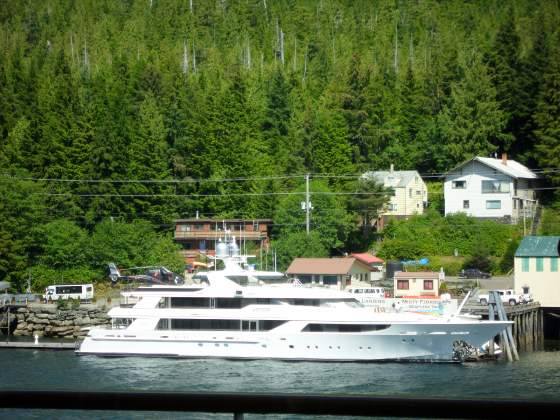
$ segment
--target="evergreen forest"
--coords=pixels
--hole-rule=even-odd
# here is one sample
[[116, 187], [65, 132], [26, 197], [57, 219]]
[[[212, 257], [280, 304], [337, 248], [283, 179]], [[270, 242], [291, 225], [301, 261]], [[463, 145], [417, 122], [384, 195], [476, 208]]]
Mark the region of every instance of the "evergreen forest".
[[[327, 256], [368, 249], [374, 239], [358, 221], [374, 218], [390, 193], [378, 185], [364, 185], [359, 176], [366, 171], [387, 169], [391, 163], [399, 170], [416, 169], [427, 181], [440, 182], [442, 174], [471, 157], [507, 155], [533, 169], [546, 180], [546, 200], [560, 202], [560, 4], [556, 1], [540, 0], [485, 1], [383, 0], [3, 0], [0, 9], [0, 280], [8, 280], [21, 291], [30, 277], [36, 290], [63, 275], [70, 281], [99, 279], [108, 260], [123, 265], [165, 264], [175, 269], [183, 269], [172, 240], [173, 220], [198, 215], [213, 218], [270, 218], [275, 221], [274, 242], [283, 264], [295, 255]], [[458, 247], [468, 254], [476, 249], [475, 233], [492, 230], [491, 225], [476, 225], [462, 218], [442, 222], [435, 205], [428, 217], [417, 222], [430, 235], [429, 225], [475, 226], [466, 240], [448, 250], [416, 242], [408, 258], [428, 252], [446, 254]], [[409, 244], [400, 222], [389, 227], [385, 257], [405, 258]], [[313, 208], [310, 236], [305, 234], [305, 215], [299, 204], [304, 200], [306, 175], [310, 174]], [[497, 227], [487, 245], [491, 255], [505, 254], [504, 235], [515, 236], [510, 227]], [[547, 232], [558, 233], [560, 222], [551, 222]], [[441, 200], [441, 188], [429, 198]]]

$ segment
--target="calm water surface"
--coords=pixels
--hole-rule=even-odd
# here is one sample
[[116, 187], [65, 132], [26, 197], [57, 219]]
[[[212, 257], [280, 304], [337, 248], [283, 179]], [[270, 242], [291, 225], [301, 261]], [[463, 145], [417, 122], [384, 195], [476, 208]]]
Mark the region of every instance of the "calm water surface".
[[[519, 398], [560, 400], [560, 350], [557, 343], [548, 343], [546, 351], [521, 354], [521, 361], [515, 363], [489, 362], [459, 364], [339, 363], [318, 363], [298, 362], [201, 360], [127, 357], [123, 358], [103, 358], [92, 356], [76, 356], [70, 351], [0, 350], [0, 389], [57, 389], [61, 390], [227, 392], [361, 394], [377, 396], [435, 397], [458, 398]], [[91, 413], [75, 412], [62, 413], [45, 410], [0, 410], [0, 417], [39, 418], [92, 418]], [[96, 412], [95, 418], [153, 418], [157, 413], [116, 413]], [[158, 413], [157, 418], [231, 418], [231, 416], [192, 414], [182, 416]], [[263, 416], [245, 416], [252, 419]]]

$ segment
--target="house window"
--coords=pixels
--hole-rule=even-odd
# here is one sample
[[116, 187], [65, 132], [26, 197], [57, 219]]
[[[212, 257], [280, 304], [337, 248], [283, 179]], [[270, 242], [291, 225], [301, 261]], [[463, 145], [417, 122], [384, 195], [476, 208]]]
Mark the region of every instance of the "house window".
[[422, 195], [422, 191], [421, 190], [417, 190], [416, 193], [416, 195]]
[[529, 272], [529, 257], [522, 257], [522, 272]]
[[539, 272], [543, 272], [544, 258], [542, 257], [537, 257], [536, 260], [536, 271]]
[[338, 283], [338, 277], [335, 275], [324, 275], [323, 278], [323, 284], [326, 285], [337, 285]]
[[397, 211], [397, 205], [392, 203], [391, 202], [388, 206], [388, 210], [391, 211]]
[[402, 290], [409, 290], [409, 280], [397, 280], [397, 289]]
[[409, 189], [409, 198], [412, 198], [413, 193], [412, 189]]
[[203, 230], [204, 226], [205, 225], [199, 224], [195, 224], [194, 227], [194, 229], [198, 231]]
[[501, 209], [501, 201], [499, 200], [487, 200], [486, 203], [486, 209]]
[[483, 180], [481, 183], [481, 187], [482, 193], [510, 193], [510, 183], [505, 181]]
[[558, 272], [558, 257], [551, 257], [550, 260], [550, 264], [551, 270], [549, 271], [554, 272]]
[[183, 232], [187, 232], [191, 230], [191, 226], [189, 225], [180, 225], [180, 231]]
[[310, 275], [298, 275], [297, 277], [302, 284], [307, 284], [312, 283], [312, 276]]
[[469, 200], [463, 200], [463, 209], [469, 209], [470, 205], [470, 204]]
[[452, 181], [452, 188], [455, 189], [465, 189], [466, 187], [466, 181], [462, 180], [460, 181]]
[[433, 280], [424, 280], [424, 290], [433, 290]]

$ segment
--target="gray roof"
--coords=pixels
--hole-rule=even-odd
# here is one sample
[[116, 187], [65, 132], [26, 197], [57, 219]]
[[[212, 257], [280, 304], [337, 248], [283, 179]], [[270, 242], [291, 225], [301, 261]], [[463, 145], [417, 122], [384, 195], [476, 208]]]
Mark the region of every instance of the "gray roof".
[[386, 187], [391, 187], [396, 188], [401, 187], [405, 187], [416, 177], [420, 177], [418, 171], [414, 170], [408, 170], [406, 171], [373, 171], [367, 172], [362, 175], [365, 178], [372, 178], [376, 181], [382, 184]]
[[515, 257], [544, 257], [548, 256], [553, 257], [558, 257], [560, 254], [560, 236], [525, 236], [516, 251]]
[[536, 179], [539, 177], [525, 166], [514, 160], [506, 159], [505, 162], [501, 159], [490, 158], [486, 157], [479, 157], [477, 156], [460, 164], [447, 173], [447, 175], [453, 175], [459, 169], [471, 162], [477, 161], [491, 168], [516, 179], [520, 178], [525, 179]]

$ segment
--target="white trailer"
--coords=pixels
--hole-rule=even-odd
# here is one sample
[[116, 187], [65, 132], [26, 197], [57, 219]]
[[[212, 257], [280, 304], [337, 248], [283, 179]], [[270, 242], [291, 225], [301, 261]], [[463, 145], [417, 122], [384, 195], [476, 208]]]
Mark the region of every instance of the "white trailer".
[[46, 302], [50, 301], [54, 301], [68, 299], [78, 299], [81, 301], [91, 301], [94, 296], [93, 284], [70, 284], [68, 285], [55, 285], [49, 286], [45, 289], [45, 293], [43, 297]]

